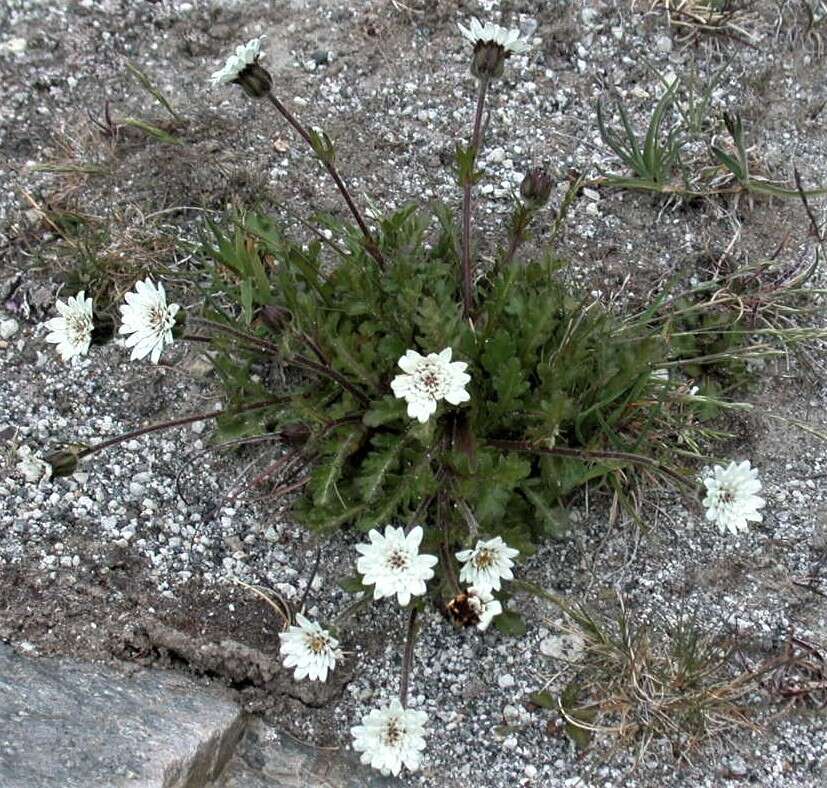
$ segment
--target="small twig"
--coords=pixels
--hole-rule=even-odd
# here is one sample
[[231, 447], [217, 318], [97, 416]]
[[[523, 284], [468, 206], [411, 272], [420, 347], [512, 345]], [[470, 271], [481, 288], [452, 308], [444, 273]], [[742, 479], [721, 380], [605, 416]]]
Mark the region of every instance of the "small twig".
[[232, 576], [232, 581], [251, 591], [262, 599], [281, 615], [287, 627], [293, 622], [293, 615], [288, 602], [284, 599], [273, 589], [266, 589], [276, 598], [276, 602], [267, 594], [266, 594], [258, 588], [242, 581]]
[[255, 347], [266, 350], [278, 355], [281, 355], [281, 349], [275, 344], [261, 337], [241, 331], [225, 324], [205, 318], [197, 317], [192, 317], [193, 321], [210, 327], [241, 340]]
[[175, 485], [177, 494], [187, 506], [193, 505], [182, 492], [181, 479], [186, 470], [200, 457], [214, 451], [271, 441], [282, 440], [281, 432], [276, 432], [257, 436], [248, 436], [229, 440], [218, 444], [210, 445], [192, 452], [185, 457], [175, 477]]
[[812, 209], [808, 201], [806, 191], [803, 187], [801, 177], [797, 168], [794, 168], [794, 177], [796, 188], [800, 196], [811, 225], [813, 232], [817, 239], [820, 246], [822, 246], [824, 241], [823, 234]]
[[315, 559], [306, 587], [299, 602], [298, 609], [302, 613], [304, 610], [305, 604], [313, 582], [317, 573], [320, 564], [321, 554], [321, 548], [317, 547]]

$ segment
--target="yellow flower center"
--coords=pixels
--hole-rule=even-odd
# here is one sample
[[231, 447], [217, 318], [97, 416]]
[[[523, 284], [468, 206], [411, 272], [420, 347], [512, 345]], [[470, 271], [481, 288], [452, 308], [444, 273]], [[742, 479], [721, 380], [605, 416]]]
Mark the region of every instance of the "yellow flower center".
[[405, 732], [404, 726], [400, 722], [398, 719], [391, 719], [388, 723], [385, 732], [385, 743], [389, 746], [397, 746], [401, 741]]
[[478, 569], [487, 569], [494, 565], [495, 561], [495, 554], [489, 549], [483, 548], [474, 557], [473, 562]]
[[317, 655], [322, 653], [328, 649], [328, 641], [327, 637], [319, 633], [315, 633], [307, 636], [307, 645], [310, 651]]

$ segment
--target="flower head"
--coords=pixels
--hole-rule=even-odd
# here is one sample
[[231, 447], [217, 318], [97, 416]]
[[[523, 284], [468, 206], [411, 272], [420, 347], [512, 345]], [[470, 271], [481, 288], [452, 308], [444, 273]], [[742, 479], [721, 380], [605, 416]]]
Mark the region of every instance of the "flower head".
[[490, 592], [484, 591], [471, 587], [466, 592], [462, 592], [452, 599], [447, 605], [447, 609], [453, 620], [458, 624], [465, 627], [476, 625], [478, 629], [482, 631], [486, 630], [494, 617], [502, 613], [502, 604], [494, 598]]
[[399, 700], [394, 698], [389, 705], [373, 710], [362, 719], [362, 724], [350, 729], [354, 739], [353, 748], [362, 753], [361, 761], [380, 771], [384, 775], [398, 775], [403, 764], [411, 771], [418, 770], [421, 759], [421, 751], [425, 748], [424, 729], [428, 717], [425, 712], [403, 708]]
[[127, 293], [125, 297], [126, 304], [120, 306], [123, 321], [118, 333], [129, 335], [125, 344], [133, 349], [131, 356], [132, 360], [141, 359], [149, 355], [152, 362], [157, 364], [164, 346], [173, 342], [172, 329], [175, 323], [175, 317], [180, 307], [176, 304], [167, 305], [165, 292], [162, 284], [155, 285], [148, 276], [145, 281], [137, 281], [134, 292]]
[[513, 54], [522, 54], [529, 51], [530, 47], [528, 43], [520, 38], [520, 31], [516, 29], [508, 29], [492, 23], [483, 24], [476, 18], [472, 18], [468, 28], [459, 25], [462, 35], [474, 45], [474, 56], [471, 68], [472, 73], [478, 77], [482, 76], [494, 78], [501, 76], [504, 68], [504, 61]]
[[318, 680], [323, 682], [327, 680], [328, 672], [335, 670], [336, 660], [341, 658], [341, 652], [338, 648], [338, 641], [330, 636], [329, 632], [321, 627], [317, 622], [312, 622], [300, 614], [296, 614], [297, 625], [290, 626], [286, 632], [280, 633], [281, 653], [285, 658], [283, 663], [286, 668], [295, 668], [294, 677], [297, 681], [308, 677], [312, 681]]
[[762, 522], [763, 516], [758, 510], [765, 505], [765, 500], [757, 495], [761, 488], [761, 484], [757, 477], [758, 470], [750, 467], [750, 462], [746, 460], [740, 463], [732, 462], [725, 468], [715, 465], [710, 475], [703, 480], [707, 493], [702, 503], [707, 508], [706, 519], [717, 524], [722, 533], [727, 530], [734, 534], [747, 530], [747, 521]]
[[261, 46], [265, 36], [261, 36], [250, 40], [245, 44], [237, 46], [235, 52], [228, 56], [223, 67], [212, 74], [210, 78], [213, 87], [234, 83], [240, 84], [247, 94], [255, 98], [261, 98], [268, 94], [272, 86], [272, 79], [267, 71], [257, 63], [262, 55]]
[[47, 342], [57, 344], [57, 350], [63, 361], [68, 361], [75, 356], [87, 354], [92, 339], [93, 325], [93, 299], [84, 297], [84, 291], [80, 291], [76, 296], [68, 298], [65, 303], [57, 299], [56, 308], [60, 316], [51, 319], [44, 324], [50, 331], [46, 338]]
[[375, 584], [374, 599], [378, 599], [396, 594], [400, 605], [405, 606], [409, 603], [411, 596], [423, 595], [426, 590], [425, 582], [434, 576], [433, 566], [439, 561], [435, 556], [419, 553], [419, 548], [423, 535], [423, 529], [419, 526], [414, 527], [406, 537], [403, 528], [387, 526], [383, 537], [376, 529], [369, 531], [370, 544], [357, 544], [356, 549], [361, 555], [357, 562], [357, 570], [363, 577], [363, 585]]
[[50, 465], [34, 453], [29, 446], [22, 445], [17, 449], [17, 453], [19, 460], [17, 464], [17, 469], [23, 476], [27, 482], [36, 484], [45, 479], [49, 479], [53, 470]]
[[457, 559], [464, 564], [460, 573], [460, 580], [474, 587], [479, 594], [501, 589], [501, 579], [513, 579], [511, 568], [513, 564], [512, 559], [518, 555], [519, 551], [509, 546], [498, 536], [488, 541], [478, 540], [475, 548], [456, 553]]
[[407, 400], [407, 415], [425, 424], [436, 411], [438, 402], [443, 398], [451, 404], [456, 405], [469, 400], [470, 396], [465, 388], [471, 378], [465, 371], [468, 365], [464, 362], [451, 362], [452, 348], [447, 348], [439, 353], [432, 353], [424, 357], [413, 350], [408, 350], [398, 363], [404, 374], [397, 375], [390, 384], [395, 396]]

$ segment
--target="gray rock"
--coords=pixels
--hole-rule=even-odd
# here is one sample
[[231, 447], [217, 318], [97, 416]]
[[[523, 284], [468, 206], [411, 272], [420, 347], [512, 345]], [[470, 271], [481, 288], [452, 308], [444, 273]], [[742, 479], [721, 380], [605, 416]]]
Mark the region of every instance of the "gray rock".
[[219, 775], [243, 731], [246, 722], [242, 711], [225, 693], [207, 689], [179, 674], [143, 669], [126, 673], [111, 667], [65, 659], [23, 657], [0, 643], [0, 785], [33, 788], [88, 788], [120, 786], [179, 788], [202, 786]]
[[1, 320], [0, 323], [0, 337], [4, 340], [10, 339], [12, 337], [19, 331], [19, 322], [13, 318]]
[[237, 749], [237, 753], [215, 784], [215, 788], [387, 788], [404, 785], [400, 780], [385, 777], [360, 763], [356, 754], [343, 754], [340, 750], [314, 747], [289, 737], [256, 719], [249, 727]]

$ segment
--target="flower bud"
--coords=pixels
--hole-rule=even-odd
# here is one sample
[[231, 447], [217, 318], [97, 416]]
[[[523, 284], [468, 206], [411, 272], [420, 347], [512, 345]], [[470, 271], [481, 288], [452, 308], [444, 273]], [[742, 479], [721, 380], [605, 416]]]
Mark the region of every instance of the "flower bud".
[[262, 323], [275, 333], [280, 333], [289, 322], [291, 318], [291, 314], [289, 310], [275, 305], [267, 305], [260, 309], [258, 316]]
[[499, 78], [503, 74], [505, 60], [509, 54], [501, 45], [490, 41], [480, 41], [475, 45], [471, 68], [471, 73], [478, 78], [485, 77], [490, 79]]
[[480, 622], [480, 617], [481, 609], [476, 596], [464, 592], [460, 592], [446, 604], [445, 609], [454, 625], [460, 628], [475, 626]]
[[548, 201], [552, 190], [553, 184], [551, 176], [541, 167], [536, 167], [531, 169], [524, 177], [520, 186], [520, 193], [524, 200], [533, 208], [539, 208], [545, 205]]
[[306, 443], [310, 436], [310, 431], [305, 425], [294, 423], [283, 425], [280, 432], [280, 436], [283, 441], [289, 445], [302, 445]]
[[44, 460], [51, 468], [53, 477], [60, 477], [69, 476], [74, 473], [78, 465], [79, 453], [79, 448], [68, 446], [44, 456]]
[[249, 97], [258, 99], [267, 97], [271, 90], [272, 86], [272, 79], [269, 73], [256, 62], [252, 62], [245, 67], [234, 81], [241, 86]]

